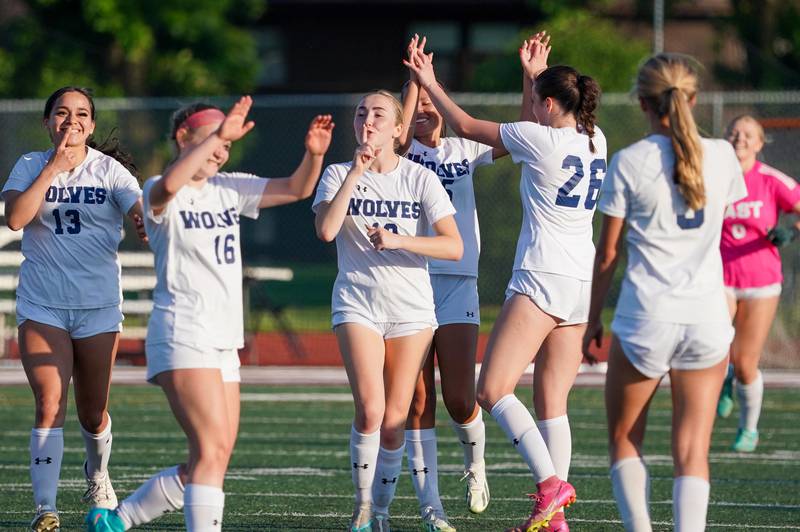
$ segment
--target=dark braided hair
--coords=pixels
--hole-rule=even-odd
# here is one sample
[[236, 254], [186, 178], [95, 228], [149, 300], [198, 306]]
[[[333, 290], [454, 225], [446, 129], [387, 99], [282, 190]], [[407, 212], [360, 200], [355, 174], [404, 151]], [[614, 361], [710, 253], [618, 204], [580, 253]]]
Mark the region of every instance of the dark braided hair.
[[[91, 134], [87, 139], [86, 145], [101, 152], [106, 155], [115, 159], [133, 175], [140, 180], [139, 172], [134, 162], [132, 156], [121, 148], [119, 139], [114, 135], [118, 128], [113, 128], [104, 141], [98, 144]], [[53, 108], [60, 97], [67, 93], [74, 92], [81, 94], [88, 100], [90, 107], [90, 114], [92, 121], [95, 121], [96, 112], [91, 89], [77, 86], [66, 86], [57, 90], [50, 95], [46, 101], [43, 114], [43, 119], [49, 119], [52, 112]]]
[[569, 66], [557, 65], [546, 69], [537, 77], [534, 83], [534, 88], [541, 99], [549, 97], [555, 99], [565, 111], [574, 115], [581, 131], [589, 137], [590, 152], [595, 153], [596, 149], [592, 140], [595, 133], [596, 111], [599, 103], [601, 92], [600, 87], [594, 79], [588, 76], [582, 75], [575, 69]]

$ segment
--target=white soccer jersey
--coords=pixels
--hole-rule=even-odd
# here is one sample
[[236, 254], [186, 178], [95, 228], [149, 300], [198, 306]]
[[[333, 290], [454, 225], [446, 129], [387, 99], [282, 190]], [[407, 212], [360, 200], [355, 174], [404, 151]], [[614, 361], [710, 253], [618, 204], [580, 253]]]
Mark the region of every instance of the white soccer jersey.
[[[435, 148], [428, 147], [414, 139], [405, 157], [424, 166], [437, 174], [456, 210], [455, 219], [463, 241], [464, 251], [462, 259], [458, 261], [452, 261], [429, 259], [429, 273], [436, 274], [462, 275], [477, 277], [480, 249], [480, 237], [473, 183], [473, 176], [475, 167], [493, 163], [492, 154], [492, 147], [473, 141], [456, 137], [446, 137], [441, 139], [440, 145]], [[434, 235], [433, 229], [429, 228], [428, 235]]]
[[[433, 298], [426, 257], [403, 250], [377, 251], [368, 240], [366, 226], [379, 225], [400, 235], [425, 236], [429, 225], [456, 212], [435, 173], [400, 156], [398, 166], [388, 173], [380, 174], [368, 170], [361, 176], [351, 197], [347, 215], [336, 238], [338, 261], [338, 273], [333, 290], [332, 312], [353, 312], [367, 317], [376, 322], [435, 322]], [[332, 200], [340, 188], [352, 163], [341, 163], [328, 166], [322, 176], [313, 205], [314, 212], [321, 202]]]
[[674, 152], [669, 138], [662, 135], [651, 135], [616, 153], [611, 162], [608, 175], [603, 185], [599, 208], [604, 214], [625, 219], [627, 224], [627, 266], [616, 313], [621, 316], [684, 324], [727, 321], [729, 315], [724, 293], [721, 256], [719, 249], [723, 219], [726, 206], [746, 196], [746, 189], [739, 163], [730, 144], [724, 140], [702, 139], [702, 170], [705, 183], [706, 205], [696, 212], [688, 208], [674, 181]]
[[154, 309], [148, 325], [147, 343], [171, 342], [222, 349], [241, 348], [243, 344], [242, 264], [240, 248], [240, 216], [258, 218], [259, 204], [268, 179], [244, 173], [219, 173], [208, 180], [201, 189], [185, 185], [157, 216], [150, 208], [150, 191], [161, 176], [150, 178], [144, 186], [145, 226], [155, 258], [157, 282], [154, 292]]
[[[23, 229], [22, 252], [25, 258], [20, 267], [17, 294], [39, 305], [67, 309], [99, 308], [117, 305], [121, 303], [120, 268], [117, 253], [122, 234], [123, 217], [141, 196], [141, 190], [135, 177], [116, 160], [90, 147], [84, 161], [71, 172], [63, 172], [56, 175], [47, 191], [37, 214]], [[45, 152], [32, 152], [21, 157], [14, 166], [2, 191], [26, 191], [46, 165], [52, 154], [51, 149]]]
[[553, 128], [530, 122], [517, 122], [500, 125], [502, 141], [515, 163], [523, 163], [520, 186], [523, 214], [523, 219], [513, 269], [554, 273], [582, 280], [591, 280], [595, 249], [592, 240], [592, 220], [601, 184], [606, 172], [606, 140], [601, 130], [596, 127], [593, 141], [596, 151], [590, 152], [588, 136], [572, 128]]

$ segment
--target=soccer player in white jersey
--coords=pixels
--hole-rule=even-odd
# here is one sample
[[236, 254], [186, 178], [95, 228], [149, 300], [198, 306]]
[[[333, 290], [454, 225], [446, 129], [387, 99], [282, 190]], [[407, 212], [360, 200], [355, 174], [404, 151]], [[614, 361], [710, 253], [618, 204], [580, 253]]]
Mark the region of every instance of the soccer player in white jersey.
[[[523, 207], [523, 219], [512, 276], [506, 294], [507, 298], [491, 334], [478, 382], [477, 397], [479, 404], [493, 416], [525, 460], [537, 484], [531, 516], [517, 530], [568, 530], [562, 508], [575, 501], [575, 489], [566, 481], [571, 455], [571, 438], [567, 415], [567, 398], [582, 359], [581, 341], [588, 315], [589, 292], [594, 248], [592, 242], [592, 216], [606, 166], [606, 140], [594, 123], [594, 113], [600, 96], [597, 82], [567, 66], [547, 67], [550, 39], [541, 32], [523, 43], [519, 53], [524, 73], [521, 122], [502, 124], [473, 118], [455, 104], [437, 84], [430, 55], [418, 50], [406, 65], [411, 68], [441, 114], [459, 136], [508, 150], [514, 161], [523, 164], [520, 188]], [[515, 385], [533, 358], [537, 357], [534, 378], [534, 405], [538, 422], [514, 394]]]
[[189, 453], [187, 462], [162, 471], [150, 478], [113, 511], [97, 510], [90, 512], [86, 520], [89, 531], [122, 531], [148, 522], [168, 512], [183, 509], [187, 531], [221, 531], [224, 502], [223, 481], [236, 438], [239, 421], [239, 360], [237, 350], [243, 346], [242, 268], [239, 225], [240, 216], [256, 218], [262, 208], [290, 203], [310, 196], [321, 172], [323, 157], [330, 144], [333, 126], [330, 115], [315, 117], [305, 137], [305, 156], [291, 177], [268, 179], [245, 173], [222, 173], [220, 169], [227, 162], [232, 142], [239, 140], [255, 126], [246, 118], [253, 101], [245, 95], [226, 114], [214, 107], [196, 103], [180, 110], [173, 117], [172, 135], [180, 157], [161, 175], [148, 180], [144, 188], [145, 225], [155, 257], [157, 281], [146, 343], [148, 380], [162, 386], [175, 417], [187, 436]]
[[[438, 489], [437, 441], [435, 428], [436, 398], [434, 353], [439, 367], [443, 399], [464, 453], [464, 479], [467, 483], [466, 500], [471, 513], [482, 513], [489, 504], [489, 491], [485, 470], [485, 428], [480, 409], [475, 398], [475, 366], [480, 315], [477, 283], [480, 240], [473, 182], [475, 169], [509, 153], [503, 148], [496, 148], [467, 139], [445, 136], [446, 124], [425, 90], [420, 87], [415, 75], [410, 70], [410, 80], [403, 86], [404, 127], [399, 151], [409, 159], [435, 172], [456, 208], [455, 219], [463, 240], [464, 254], [460, 261], [429, 260], [429, 267], [438, 323], [430, 353], [418, 380], [406, 427], [406, 444], [409, 466], [423, 521], [428, 530], [453, 530], [444, 511]], [[418, 48], [424, 51], [425, 40], [415, 35], [408, 46], [409, 57]]]
[[[427, 258], [459, 260], [464, 250], [453, 215], [455, 211], [446, 192], [433, 172], [397, 154], [398, 139], [403, 130], [401, 104], [387, 91], [376, 91], [363, 96], [356, 109], [354, 127], [358, 145], [352, 162], [328, 165], [321, 179], [313, 205], [317, 235], [326, 242], [336, 241], [339, 269], [332, 296], [332, 322], [355, 402], [355, 417], [351, 431], [350, 447], [355, 498], [355, 507], [350, 527], [352, 531], [389, 530], [389, 506], [394, 495], [404, 452], [404, 429], [416, 381], [429, 350], [436, 324], [432, 289], [427, 269]], [[429, 225], [433, 228], [434, 236], [428, 236]]]
[[64, 448], [63, 431], [69, 380], [73, 380], [77, 413], [87, 453], [83, 468], [89, 486], [82, 499], [93, 506], [114, 507], [118, 503], [106, 469], [111, 451], [111, 420], [107, 410], [111, 374], [123, 317], [121, 312], [120, 267], [117, 257], [124, 214], [141, 224], [141, 191], [128, 155], [118, 150], [115, 140], [98, 147], [92, 140], [95, 124], [95, 107], [90, 91], [79, 87], [64, 87], [54, 92], [45, 103], [43, 122], [53, 144], [53, 149], [25, 154], [16, 163], [2, 191], [7, 225], [13, 230], [23, 229], [22, 248], [24, 259], [20, 267], [16, 306], [22, 364], [35, 397], [35, 422], [30, 441], [30, 469], [36, 512], [31, 528], [39, 532], [59, 529], [56, 497]]
[[603, 333], [601, 312], [621, 252], [623, 228], [627, 225], [627, 266], [615, 314], [605, 393], [613, 490], [626, 531], [651, 531], [648, 507], [649, 479], [641, 452], [649, 404], [662, 378], [669, 373], [672, 392], [672, 450], [674, 465], [673, 504], [674, 527], [677, 532], [702, 531], [705, 527], [709, 488], [708, 454], [717, 398], [726, 370], [728, 351], [733, 335], [723, 284], [720, 238], [726, 207], [747, 194], [741, 170], [730, 144], [723, 140], [701, 139], [691, 112], [697, 97], [697, 77], [691, 58], [676, 54], [661, 54], [651, 57], [638, 71], [636, 89], [641, 107], [650, 123], [650, 135], [615, 154], [600, 194], [599, 209], [605, 213], [594, 270], [590, 319], [583, 345], [588, 357], [592, 340], [599, 346]]

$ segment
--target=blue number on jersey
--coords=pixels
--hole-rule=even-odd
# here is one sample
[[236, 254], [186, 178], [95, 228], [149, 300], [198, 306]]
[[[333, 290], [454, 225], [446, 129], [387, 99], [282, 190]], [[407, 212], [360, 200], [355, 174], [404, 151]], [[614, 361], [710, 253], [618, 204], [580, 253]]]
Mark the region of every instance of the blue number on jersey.
[[[580, 195], [569, 195], [572, 191], [580, 182], [584, 176], [584, 166], [582, 161], [579, 157], [572, 155], [568, 155], [562, 163], [562, 169], [568, 169], [573, 168], [574, 172], [567, 182], [559, 188], [557, 197], [555, 203], [559, 206], [577, 208], [580, 202]], [[584, 208], [591, 211], [596, 205], [603, 179], [607, 168], [605, 159], [594, 159], [590, 164], [590, 180], [586, 198], [584, 202]], [[602, 173], [600, 177], [597, 176]]]
[[700, 227], [704, 221], [704, 209], [702, 208], [694, 212], [693, 218], [687, 217], [686, 214], [681, 214], [677, 215], [677, 223], [680, 228], [684, 230], [693, 229]]
[[[396, 224], [392, 223], [387, 223], [385, 224], [384, 225], [384, 229], [393, 232], [394, 234], [398, 234], [398, 228]], [[379, 227], [379, 225], [376, 221], [374, 224], [373, 222], [373, 227]]]
[[453, 201], [453, 191], [447, 187], [455, 182], [455, 179], [447, 178], [443, 178], [442, 177], [441, 182], [447, 193], [449, 197], [451, 202]]
[[[67, 223], [71, 224], [66, 227], [67, 234], [77, 234], [81, 232], [80, 212], [73, 209], [64, 211], [64, 216], [68, 218]], [[64, 234], [64, 229], [61, 217], [61, 214], [57, 208], [51, 212], [54, 217], [56, 226], [54, 232], [55, 234], [60, 235]]]
[[226, 234], [223, 241], [221, 235], [217, 235], [214, 239], [215, 252], [217, 264], [233, 264], [236, 260], [234, 243], [235, 239], [234, 234]]

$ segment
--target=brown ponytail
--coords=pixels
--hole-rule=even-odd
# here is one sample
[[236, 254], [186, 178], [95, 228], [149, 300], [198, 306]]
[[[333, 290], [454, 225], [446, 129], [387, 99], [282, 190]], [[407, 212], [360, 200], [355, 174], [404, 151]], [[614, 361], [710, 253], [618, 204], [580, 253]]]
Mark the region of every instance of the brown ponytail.
[[541, 99], [549, 97], [558, 101], [564, 111], [574, 115], [580, 131], [586, 134], [589, 138], [589, 146], [592, 153], [597, 152], [592, 139], [595, 133], [596, 111], [599, 103], [601, 92], [600, 87], [594, 79], [588, 76], [582, 75], [575, 69], [569, 66], [557, 65], [546, 69], [536, 77], [534, 88]]
[[697, 211], [706, 204], [705, 186], [702, 171], [702, 147], [698, 130], [691, 111], [690, 102], [697, 94], [698, 86], [697, 73], [693, 65], [694, 60], [684, 54], [664, 53], [652, 57], [639, 69], [636, 88], [639, 97], [644, 100], [659, 118], [668, 117], [672, 145], [675, 155], [675, 163], [674, 178], [680, 192], [690, 208]]

